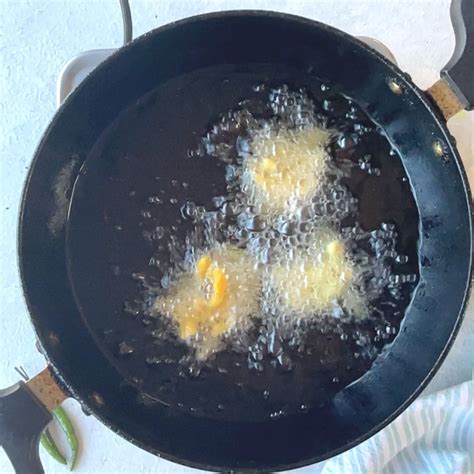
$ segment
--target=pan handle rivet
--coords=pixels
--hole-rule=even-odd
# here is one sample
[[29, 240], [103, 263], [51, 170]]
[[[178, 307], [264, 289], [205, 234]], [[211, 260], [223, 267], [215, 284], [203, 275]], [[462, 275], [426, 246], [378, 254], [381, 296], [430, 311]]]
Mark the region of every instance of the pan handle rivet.
[[48, 335], [48, 339], [50, 344], [54, 347], [58, 345], [60, 341], [58, 335], [53, 332], [50, 332]]
[[433, 151], [437, 157], [443, 157], [445, 154], [445, 148], [442, 142], [438, 140], [437, 140], [433, 143], [432, 147]]
[[388, 81], [388, 85], [391, 91], [395, 94], [400, 95], [403, 93], [403, 89], [401, 85], [396, 81], [393, 79], [389, 79]]
[[91, 397], [91, 398], [96, 405], [100, 407], [104, 406], [105, 404], [105, 402], [103, 398], [100, 394], [96, 392], [92, 392]]

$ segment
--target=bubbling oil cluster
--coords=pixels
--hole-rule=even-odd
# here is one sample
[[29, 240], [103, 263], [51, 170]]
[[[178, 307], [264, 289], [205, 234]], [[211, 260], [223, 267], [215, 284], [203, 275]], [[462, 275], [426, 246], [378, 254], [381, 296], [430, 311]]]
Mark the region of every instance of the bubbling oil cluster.
[[[249, 368], [263, 371], [262, 359], [271, 351], [269, 344], [276, 339], [288, 342], [290, 348], [303, 348], [308, 327], [326, 330], [342, 322], [359, 321], [377, 317], [371, 304], [388, 291], [396, 300], [403, 284], [416, 281], [416, 275], [399, 275], [387, 259], [407, 259], [396, 252], [397, 232], [389, 222], [370, 232], [363, 230], [358, 221], [358, 202], [344, 183], [349, 169], [337, 163], [331, 153], [331, 143], [344, 149], [348, 140], [343, 131], [330, 127], [305, 89], [292, 90], [286, 85], [272, 89], [258, 84], [254, 90], [264, 91], [258, 112], [244, 100], [238, 108], [223, 113], [204, 135], [197, 148], [188, 152], [191, 159], [217, 159], [225, 164], [227, 195], [215, 196], [213, 208], [208, 209], [188, 200], [182, 208], [183, 218], [193, 221], [194, 229], [187, 237], [181, 253], [186, 257], [171, 269], [153, 307], [154, 315], [167, 318], [174, 333], [189, 345], [196, 360], [204, 361], [223, 348], [248, 352]], [[282, 344], [277, 359], [282, 366], [291, 367], [290, 355], [285, 353]], [[369, 174], [376, 175], [378, 170], [365, 159], [358, 165]], [[251, 332], [259, 334], [256, 341], [251, 340]], [[175, 238], [171, 245], [180, 245]]]

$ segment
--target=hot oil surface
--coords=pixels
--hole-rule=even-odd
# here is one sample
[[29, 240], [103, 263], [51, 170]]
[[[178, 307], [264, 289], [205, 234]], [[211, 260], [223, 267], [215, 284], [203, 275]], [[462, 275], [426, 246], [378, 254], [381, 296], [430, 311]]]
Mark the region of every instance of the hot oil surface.
[[[274, 66], [253, 67], [248, 70], [225, 66], [196, 72], [169, 81], [123, 112], [103, 135], [87, 159], [75, 186], [68, 224], [68, 262], [72, 284], [82, 316], [112, 362], [128, 381], [154, 399], [197, 415], [231, 419], [262, 419], [307, 411], [328, 402], [336, 392], [366, 372], [381, 349], [395, 337], [417, 277], [418, 212], [399, 158], [393, 153], [387, 140], [354, 104], [312, 77]], [[306, 328], [304, 343], [293, 344], [267, 328], [264, 339], [258, 324], [245, 336], [250, 350], [223, 350], [192, 376], [181, 361], [189, 354], [188, 346], [177, 338], [163, 319], [150, 316], [149, 311], [157, 295], [183, 263], [186, 236], [192, 233], [198, 246], [206, 241], [204, 233], [196, 232], [188, 213], [202, 213], [221, 205], [215, 198], [228, 195], [228, 163], [210, 155], [201, 140], [224, 111], [246, 107], [263, 117], [272, 115], [262, 104], [269, 92], [269, 85], [287, 84], [290, 90], [305, 89], [313, 100], [321, 121], [339, 132], [330, 147], [337, 166], [347, 170], [341, 181], [357, 200], [357, 212], [347, 212], [341, 230], [353, 238], [358, 232], [368, 252], [386, 255], [377, 277], [392, 279], [374, 302], [371, 317], [357, 322], [345, 320]], [[229, 130], [224, 134], [230, 145], [234, 144], [240, 130]], [[394, 270], [388, 275], [386, 267]]]

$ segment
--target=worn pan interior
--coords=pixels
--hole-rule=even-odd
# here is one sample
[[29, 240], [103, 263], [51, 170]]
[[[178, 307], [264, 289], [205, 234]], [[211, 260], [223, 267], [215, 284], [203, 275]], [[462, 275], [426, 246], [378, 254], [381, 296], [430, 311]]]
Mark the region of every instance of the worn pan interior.
[[[279, 469], [316, 462], [342, 451], [368, 437], [400, 412], [422, 388], [442, 359], [459, 326], [469, 284], [471, 267], [471, 227], [470, 198], [461, 164], [444, 125], [419, 90], [390, 64], [356, 40], [329, 27], [304, 19], [266, 12], [237, 12], [201, 16], [176, 23], [147, 34], [113, 56], [94, 72], [71, 96], [57, 114], [39, 146], [26, 186], [20, 223], [20, 265], [26, 298], [37, 334], [48, 358], [67, 389], [110, 427], [141, 447], [182, 463], [210, 469]], [[217, 65], [229, 65], [235, 71], [251, 71], [262, 63], [277, 71], [318, 71], [319, 78], [355, 98], [383, 129], [394, 147], [399, 150], [417, 202], [420, 216], [420, 281], [402, 328], [391, 349], [365, 376], [333, 397], [329, 403], [303, 414], [262, 422], [230, 420], [196, 416], [157, 402], [126, 381], [123, 375], [103, 352], [84, 323], [70, 287], [66, 265], [66, 223], [73, 184], [84, 161], [104, 131], [121, 112], [164, 81], [195, 70]], [[394, 94], [387, 84], [395, 78], [403, 94]], [[440, 142], [445, 151], [441, 158], [433, 152], [433, 142]]]

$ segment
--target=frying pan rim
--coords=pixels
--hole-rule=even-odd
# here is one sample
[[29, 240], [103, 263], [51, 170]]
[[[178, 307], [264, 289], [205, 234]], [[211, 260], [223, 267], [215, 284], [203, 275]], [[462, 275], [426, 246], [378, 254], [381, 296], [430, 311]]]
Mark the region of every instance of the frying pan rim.
[[[275, 471], [298, 468], [323, 461], [342, 453], [367, 440], [390, 423], [404, 411], [422, 391], [435, 374], [446, 357], [461, 327], [470, 293], [472, 280], [473, 241], [472, 237], [473, 229], [472, 218], [473, 208], [470, 188], [464, 167], [452, 137], [440, 112], [423, 91], [413, 83], [411, 77], [375, 50], [357, 38], [334, 27], [306, 17], [269, 10], [232, 10], [204, 13], [180, 19], [154, 29], [138, 37], [128, 44], [118, 49], [92, 72], [66, 99], [56, 112], [37, 145], [23, 188], [21, 199], [17, 233], [17, 258], [23, 294], [27, 307], [29, 317], [42, 353], [60, 385], [75, 399], [107, 427], [138, 447], [166, 459], [189, 467], [217, 471], [234, 467], [213, 466], [185, 460], [161, 451], [137, 439], [120, 429], [112, 419], [102, 413], [101, 409], [95, 406], [79, 393], [86, 392], [82, 389], [77, 391], [63, 376], [48, 351], [49, 341], [41, 336], [42, 319], [28, 295], [28, 284], [26, 280], [25, 261], [23, 257], [23, 230], [28, 191], [40, 156], [52, 130], [62, 118], [63, 113], [73, 98], [81, 92], [90, 77], [97, 74], [110, 63], [136, 45], [147, 41], [151, 37], [173, 29], [195, 23], [216, 19], [234, 17], [260, 17], [273, 18], [318, 28], [327, 31], [335, 38], [339, 37], [356, 45], [380, 61], [391, 70], [395, 77], [402, 80], [428, 111], [443, 135], [450, 152], [453, 156], [462, 181], [467, 203], [471, 247], [468, 278], [460, 310], [446, 344], [430, 370], [414, 392], [389, 416], [373, 428], [350, 443], [319, 456], [291, 464], [272, 468]], [[243, 472], [256, 471], [251, 468], [238, 469]]]

